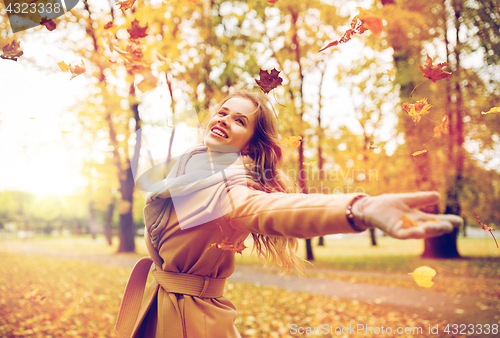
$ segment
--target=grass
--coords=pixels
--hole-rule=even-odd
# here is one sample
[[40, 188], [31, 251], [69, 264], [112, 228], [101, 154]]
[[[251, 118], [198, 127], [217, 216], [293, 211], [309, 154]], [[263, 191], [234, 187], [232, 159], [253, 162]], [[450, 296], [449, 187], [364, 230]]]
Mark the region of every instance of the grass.
[[[32, 337], [36, 338], [65, 337], [95, 337], [100, 338], [115, 337], [114, 326], [122, 294], [130, 269], [110, 267], [92, 263], [59, 258], [24, 256], [8, 252], [0, 252], [0, 337]], [[429, 320], [404, 312], [400, 312], [380, 306], [363, 304], [356, 301], [342, 301], [322, 296], [288, 291], [272, 287], [260, 287], [249, 284], [227, 282], [225, 294], [239, 308], [239, 315], [235, 323], [243, 338], [292, 337], [303, 336], [298, 334], [290, 334], [291, 326], [296, 323], [297, 327], [319, 327], [325, 324], [330, 328], [355, 326], [361, 323], [374, 327], [413, 327], [422, 328], [423, 332], [430, 326], [444, 326], [446, 322], [435, 319]], [[357, 337], [374, 337], [380, 335], [374, 334], [358, 334]], [[325, 334], [321, 337], [336, 337], [336, 334]], [[416, 335], [397, 335], [401, 337], [413, 337]]]

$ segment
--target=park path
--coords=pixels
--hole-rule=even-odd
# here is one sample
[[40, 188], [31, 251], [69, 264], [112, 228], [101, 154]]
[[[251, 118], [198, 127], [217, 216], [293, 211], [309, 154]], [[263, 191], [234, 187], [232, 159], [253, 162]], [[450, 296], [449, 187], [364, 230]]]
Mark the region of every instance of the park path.
[[[500, 324], [500, 299], [489, 299], [476, 296], [455, 295], [446, 293], [389, 286], [383, 286], [321, 278], [292, 276], [288, 277], [280, 276], [276, 273], [276, 270], [257, 266], [237, 265], [235, 271], [229, 280], [233, 282], [243, 282], [266, 286], [274, 286], [294, 291], [324, 295], [335, 299], [350, 300], [390, 307], [396, 310], [402, 310], [410, 314], [429, 319], [442, 319], [451, 324]], [[112, 255], [62, 251], [51, 248], [31, 244], [14, 243], [10, 244], [4, 241], [0, 247], [0, 251], [16, 252], [22, 254], [89, 261], [109, 266], [132, 268], [140, 256], [133, 254]], [[353, 276], [380, 276], [402, 278], [412, 278], [406, 275], [365, 272], [307, 269], [311, 272], [318, 272], [343, 273]], [[474, 278], [468, 278], [473, 284]], [[500, 279], [493, 282], [500, 283]]]

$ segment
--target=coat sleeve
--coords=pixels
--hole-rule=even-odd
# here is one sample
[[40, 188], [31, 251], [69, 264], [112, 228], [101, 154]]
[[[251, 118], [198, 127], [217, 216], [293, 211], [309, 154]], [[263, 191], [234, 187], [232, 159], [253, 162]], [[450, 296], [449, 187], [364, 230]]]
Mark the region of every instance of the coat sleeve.
[[357, 233], [349, 224], [346, 217], [346, 210], [351, 201], [360, 194], [337, 194], [333, 195], [317, 194], [301, 194], [267, 193], [242, 186], [236, 186], [230, 190], [229, 194], [233, 198], [232, 205], [224, 214], [225, 220], [235, 229], [271, 236], [295, 237], [300, 238], [310, 238], [329, 234], [344, 233]]

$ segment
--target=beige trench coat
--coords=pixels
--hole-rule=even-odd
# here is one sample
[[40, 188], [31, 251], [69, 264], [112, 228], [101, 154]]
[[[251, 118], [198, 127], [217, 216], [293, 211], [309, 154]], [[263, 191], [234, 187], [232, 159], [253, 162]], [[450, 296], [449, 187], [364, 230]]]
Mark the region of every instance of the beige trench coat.
[[[255, 233], [273, 236], [308, 238], [330, 234], [355, 232], [348, 223], [345, 214], [348, 205], [358, 194], [347, 194], [341, 195], [265, 193], [242, 185], [231, 186], [230, 191], [236, 202], [232, 210], [222, 210], [223, 217], [182, 231], [173, 208], [168, 222], [161, 232], [158, 253], [153, 247], [146, 233], [146, 240], [151, 257], [155, 264], [157, 270], [182, 273], [219, 279], [228, 278], [234, 271], [234, 252], [209, 247], [214, 243], [221, 243], [223, 237], [234, 243], [245, 239], [251, 233]], [[220, 295], [215, 298], [205, 298], [177, 293], [167, 292], [154, 279], [147, 291], [134, 325], [134, 316], [127, 316], [123, 321], [129, 321], [129, 331], [118, 332], [119, 337], [217, 338], [228, 338], [241, 337], [233, 324], [238, 311], [230, 300]], [[124, 313], [129, 314], [132, 307], [139, 309], [141, 292], [139, 287], [138, 295], [132, 305], [126, 304]], [[128, 281], [143, 279], [140, 283], [144, 283], [149, 267], [149, 263], [144, 269]], [[228, 202], [219, 200], [219, 208], [227, 208]], [[165, 203], [161, 198], [153, 203]], [[152, 221], [145, 215], [146, 224]]]

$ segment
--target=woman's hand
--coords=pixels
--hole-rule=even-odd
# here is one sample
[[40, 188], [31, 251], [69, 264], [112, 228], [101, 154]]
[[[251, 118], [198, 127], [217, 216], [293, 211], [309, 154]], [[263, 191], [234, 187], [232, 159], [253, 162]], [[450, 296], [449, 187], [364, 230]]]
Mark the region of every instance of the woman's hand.
[[[415, 208], [436, 204], [439, 200], [439, 194], [436, 192], [418, 192], [416, 193], [386, 194], [378, 196], [367, 196], [355, 202], [352, 208], [355, 224], [369, 228], [376, 227], [393, 237], [400, 239], [419, 239], [438, 236], [452, 232], [455, 227], [460, 227], [463, 223], [463, 219], [457, 215], [447, 214], [428, 214]], [[417, 226], [411, 226], [403, 225], [403, 220], [401, 219], [404, 214], [419, 225]]]

